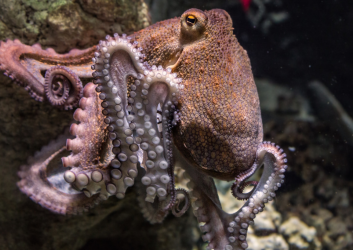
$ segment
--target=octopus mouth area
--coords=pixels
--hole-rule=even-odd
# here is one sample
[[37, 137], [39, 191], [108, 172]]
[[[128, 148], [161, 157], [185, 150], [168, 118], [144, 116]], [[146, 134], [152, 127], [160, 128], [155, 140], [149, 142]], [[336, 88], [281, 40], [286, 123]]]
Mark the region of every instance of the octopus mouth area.
[[77, 190], [73, 188], [70, 184], [65, 181], [64, 176], [65, 171], [67, 171], [67, 168], [63, 167], [61, 160], [62, 157], [67, 156], [68, 152], [67, 150], [63, 150], [63, 151], [55, 156], [49, 163], [46, 169], [42, 169], [39, 171], [41, 171], [40, 175], [45, 176], [50, 185], [61, 192], [68, 194], [79, 194], [82, 192], [79, 190]]

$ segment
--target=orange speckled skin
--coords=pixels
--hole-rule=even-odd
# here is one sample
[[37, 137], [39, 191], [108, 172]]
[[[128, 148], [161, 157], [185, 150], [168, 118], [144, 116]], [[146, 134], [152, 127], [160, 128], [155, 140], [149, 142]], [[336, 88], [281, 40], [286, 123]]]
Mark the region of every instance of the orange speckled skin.
[[[184, 13], [182, 17], [163, 21], [134, 34], [132, 38], [137, 41], [144, 51], [146, 61], [151, 65], [170, 66], [182, 79], [185, 86], [179, 105], [181, 120], [176, 129], [174, 139], [179, 148], [198, 167], [210, 175], [221, 179], [230, 180], [251, 167], [254, 162], [257, 148], [263, 137], [262, 124], [258, 95], [251, 69], [250, 61], [246, 52], [239, 44], [233, 33], [232, 20], [226, 11], [216, 9], [204, 12], [196, 9], [191, 9]], [[198, 22], [193, 27], [187, 24], [186, 19], [189, 14], [196, 17]]]

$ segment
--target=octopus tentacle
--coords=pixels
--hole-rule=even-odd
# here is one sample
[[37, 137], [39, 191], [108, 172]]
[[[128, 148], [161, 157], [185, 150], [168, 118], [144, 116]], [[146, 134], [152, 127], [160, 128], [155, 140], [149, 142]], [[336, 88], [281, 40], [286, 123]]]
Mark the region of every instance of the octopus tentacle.
[[[96, 89], [99, 94], [100, 99], [102, 100], [103, 114], [106, 115], [105, 122], [108, 126], [109, 136], [113, 143], [113, 151], [116, 156], [112, 161], [111, 164], [119, 175], [115, 190], [116, 196], [121, 199], [124, 198], [125, 194], [127, 188], [134, 185], [134, 179], [138, 173], [136, 164], [138, 160], [137, 153], [139, 149], [138, 145], [133, 137], [133, 133], [134, 125], [130, 123], [132, 116], [129, 116], [126, 109], [128, 104], [127, 95], [128, 84], [127, 77], [131, 75], [137, 77], [137, 73], [135, 69], [131, 58], [135, 58], [137, 55], [127, 48], [129, 44], [125, 38], [121, 43], [114, 42], [111, 47], [109, 42], [101, 41], [97, 51], [93, 60], [95, 62], [94, 69], [96, 70], [92, 75], [97, 78], [94, 82], [99, 85]], [[120, 51], [115, 53], [116, 45]]]
[[[172, 212], [174, 216], [179, 217], [180, 217], [189, 209], [190, 205], [190, 198], [188, 192], [184, 189], [176, 189], [175, 192], [176, 197], [176, 201], [172, 208]], [[179, 204], [182, 202], [180, 197], [178, 197], [178, 195], [182, 195], [184, 198], [184, 202], [185, 202], [184, 206], [180, 209], [179, 208]]]
[[173, 151], [177, 165], [184, 169], [183, 178], [189, 181], [187, 185], [192, 203], [193, 212], [200, 224], [200, 228], [204, 235], [202, 236], [203, 240], [209, 242], [208, 248], [211, 249], [223, 250], [225, 246], [229, 244], [223, 222], [225, 213], [222, 211], [221, 204], [219, 200], [216, 187], [212, 178], [206, 175], [197, 168], [192, 165], [189, 160], [185, 158], [183, 154], [175, 147]]
[[85, 195], [74, 190], [63, 180], [62, 175], [64, 168], [60, 164], [60, 156], [67, 154], [67, 152], [64, 145], [69, 135], [61, 135], [57, 140], [53, 141], [48, 145], [42, 148], [33, 158], [28, 160], [28, 165], [21, 166], [20, 170], [18, 174], [21, 179], [17, 184], [21, 191], [24, 193], [37, 203], [53, 212], [61, 214], [78, 214], [87, 211], [100, 201], [96, 195], [88, 199]]
[[252, 176], [261, 165], [255, 160], [254, 164], [248, 169], [245, 171], [241, 173], [235, 178], [235, 182], [233, 184], [231, 188], [231, 191], [234, 197], [235, 197], [239, 200], [247, 200], [252, 195], [254, 190], [255, 190], [255, 187], [250, 191], [247, 193], [243, 193], [243, 189], [247, 186], [253, 184], [257, 185], [257, 183], [253, 182], [252, 183], [248, 182], [245, 182], [245, 180]]
[[[146, 201], [152, 202], [157, 194], [160, 200], [164, 200], [167, 194], [167, 190], [169, 185], [174, 182], [173, 177], [170, 173], [173, 171], [172, 162], [172, 158], [170, 148], [170, 136], [171, 132], [168, 128], [169, 114], [173, 108], [173, 102], [176, 102], [176, 86], [173, 86], [173, 80], [177, 80], [174, 75], [169, 74], [171, 71], [166, 71], [159, 67], [152, 66], [152, 70], [144, 73], [148, 77], [146, 78], [147, 84], [140, 84], [135, 91], [144, 93], [144, 89], [148, 88], [147, 98], [143, 100], [144, 95], [137, 95], [135, 108], [137, 113], [136, 122], [137, 133], [142, 140], [141, 147], [147, 154], [148, 159], [145, 163], [146, 167], [146, 174], [142, 179], [143, 184], [148, 185]], [[157, 107], [159, 103], [162, 107], [162, 137], [158, 134], [157, 113]], [[172, 192], [172, 201], [175, 197], [174, 193], [174, 185], [171, 185], [170, 192]], [[167, 84], [172, 85], [169, 90]], [[142, 104], [141, 110], [140, 108], [138, 103]]]
[[46, 71], [45, 78], [45, 82], [44, 87], [47, 99], [53, 106], [57, 106], [66, 109], [71, 109], [76, 106], [79, 100], [81, 99], [83, 86], [81, 81], [76, 74], [75, 74], [68, 68], [64, 66], [54, 66]]
[[136, 164], [137, 160], [136, 152], [141, 148], [147, 157], [143, 164], [146, 169], [146, 174], [142, 179], [142, 183], [148, 186], [146, 190], [146, 201], [153, 202], [157, 194], [160, 200], [164, 200], [167, 194], [167, 186], [170, 181], [167, 170], [169, 166], [167, 160], [166, 151], [158, 131], [157, 108], [161, 104], [163, 114], [167, 114], [171, 111], [173, 104], [177, 103], [179, 85], [180, 80], [176, 78], [176, 74], [171, 74], [171, 70], [165, 70], [160, 66], [148, 67], [142, 60], [141, 49], [136, 47], [138, 42], [130, 43], [130, 38], [125, 35], [121, 37], [115, 33], [114, 38], [107, 36], [107, 41], [101, 41], [93, 60], [95, 63], [93, 76], [96, 77], [95, 83], [99, 85], [96, 90], [100, 92], [99, 96], [103, 103], [103, 114], [107, 116], [104, 121], [108, 124], [109, 136], [113, 141], [114, 149], [117, 153], [117, 157], [110, 163], [122, 172], [121, 183], [116, 191], [122, 199], [126, 188], [133, 185], [137, 172]]
[[255, 186], [259, 183], [256, 181], [248, 181], [246, 182], [242, 182], [240, 185], [238, 182], [234, 182], [231, 188], [232, 195], [239, 200], [247, 200], [252, 194], [255, 188], [254, 188], [250, 191], [247, 193], [243, 193], [245, 187], [252, 185], [250, 186]]
[[[167, 210], [172, 209], [172, 213], [176, 216], [175, 208], [177, 195], [177, 190], [175, 189], [174, 162], [173, 155], [172, 140], [173, 142], [172, 135], [172, 129], [177, 123], [176, 119], [177, 113], [176, 109], [174, 105], [171, 105], [172, 110], [167, 113], [163, 116], [163, 110], [162, 113], [162, 131], [164, 132], [163, 136], [163, 140], [164, 146], [166, 150], [166, 155], [169, 166], [168, 170], [168, 174], [170, 179], [169, 185], [170, 199], [166, 206], [162, 209]], [[188, 196], [186, 191], [184, 189], [185, 193], [185, 198], [188, 202]], [[180, 217], [185, 212], [187, 211], [183, 211], [183, 213], [180, 213]], [[187, 210], [189, 206], [185, 209]], [[187, 203], [184, 204], [187, 205]], [[183, 189], [178, 189], [181, 190]]]
[[[152, 203], [145, 200], [146, 195], [147, 195], [145, 186], [140, 182], [136, 182], [137, 190], [137, 197], [138, 203], [141, 209], [141, 211], [145, 219], [149, 221], [152, 224], [161, 223], [168, 214], [169, 212], [168, 210], [164, 210], [161, 206], [161, 202], [156, 202]], [[144, 169], [140, 169], [138, 175], [139, 180], [141, 180], [142, 176], [146, 173]]]
[[227, 234], [224, 228], [224, 222], [223, 213], [220, 202], [217, 195], [217, 191], [214, 182], [212, 178], [207, 176], [202, 173], [199, 173], [190, 168], [188, 168], [184, 176], [186, 178], [191, 178], [191, 180], [196, 180], [195, 177], [198, 178], [197, 185], [196, 182], [190, 181], [187, 186], [189, 188], [190, 192], [191, 199], [193, 200], [192, 206], [194, 215], [195, 215], [200, 225], [200, 230], [204, 233], [201, 238], [208, 243], [208, 249], [218, 249], [216, 250], [224, 249], [227, 244], [228, 246]]
[[252, 194], [248, 200], [239, 211], [233, 214], [228, 214], [223, 211], [219, 202], [217, 192], [212, 179], [201, 172], [189, 164], [175, 148], [175, 154], [179, 164], [186, 170], [184, 177], [197, 181], [197, 186], [191, 181], [187, 184], [190, 191], [194, 213], [200, 223], [204, 224], [199, 228], [204, 232], [203, 239], [209, 242], [208, 249], [225, 250], [240, 250], [245, 249], [249, 246], [246, 241], [247, 228], [254, 223], [254, 219], [257, 213], [263, 211], [264, 204], [272, 200], [275, 196], [275, 191], [281, 186], [284, 181], [284, 173], [287, 168], [286, 161], [286, 156], [280, 147], [265, 141], [258, 146], [257, 155], [254, 165], [260, 166], [264, 165], [264, 170], [261, 178], [259, 182], [252, 192]]
[[0, 41], [0, 70], [4, 71], [4, 74], [26, 89], [32, 97], [38, 101], [43, 101], [45, 98], [45, 91], [44, 87], [45, 83], [45, 79], [42, 75], [42, 71], [46, 71], [52, 67], [59, 64], [70, 68], [75, 75], [82, 78], [91, 78], [91, 73], [92, 71], [90, 67], [91, 62], [91, 58], [96, 48], [95, 46], [91, 48], [83, 50], [74, 49], [67, 53], [62, 55], [58, 54], [52, 49], [43, 50], [39, 44], [36, 44], [32, 46], [24, 45], [17, 39], [13, 41], [7, 40], [6, 42]]
[[[235, 179], [237, 183], [240, 183], [252, 176], [256, 171], [259, 167], [259, 165], [258, 164], [253, 164], [249, 169], [239, 174]], [[256, 163], [256, 161], [254, 162]]]
[[248, 226], [252, 224], [257, 213], [262, 211], [265, 203], [272, 200], [275, 196], [275, 191], [284, 183], [284, 174], [287, 168], [286, 162], [287, 162], [286, 156], [281, 148], [273, 143], [267, 142], [262, 142], [257, 149], [255, 164], [264, 165], [264, 170], [261, 178], [258, 184], [253, 191], [253, 195], [249, 199], [238, 212], [233, 215], [235, 217], [234, 221], [229, 223], [230, 227], [228, 230], [230, 234], [228, 238], [235, 248], [236, 249], [245, 249], [249, 246], [246, 241], [246, 235]]
[[98, 97], [93, 83], [88, 83], [83, 90], [83, 98], [81, 98], [78, 109], [74, 112], [74, 119], [81, 124], [71, 124], [70, 131], [73, 135], [77, 135], [75, 139], [68, 139], [66, 144], [68, 150], [72, 151], [71, 155], [62, 158], [63, 166], [72, 168], [66, 171], [64, 175], [65, 180], [78, 190], [82, 190], [88, 198], [100, 192], [100, 199], [106, 199], [112, 195], [114, 189], [117, 181], [116, 179], [120, 173], [110, 167], [110, 162], [115, 156], [112, 152], [112, 143], [108, 136], [107, 126], [104, 122], [104, 117], [102, 113], [101, 101]]

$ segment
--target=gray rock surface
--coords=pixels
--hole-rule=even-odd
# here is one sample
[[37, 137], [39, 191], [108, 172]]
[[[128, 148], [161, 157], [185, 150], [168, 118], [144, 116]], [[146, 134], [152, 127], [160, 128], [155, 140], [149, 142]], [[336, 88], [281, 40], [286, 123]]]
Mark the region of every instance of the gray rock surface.
[[280, 226], [279, 231], [282, 234], [287, 238], [292, 250], [293, 249], [308, 249], [317, 250], [321, 249], [321, 245], [316, 236], [317, 233], [315, 227], [309, 227], [298, 218], [296, 217], [291, 217]]
[[39, 43], [44, 47], [50, 47], [55, 49], [59, 53], [68, 51], [73, 48], [86, 48], [96, 44], [108, 34], [123, 33], [128, 34], [146, 27], [150, 24], [147, 5], [141, 0], [131, 0], [127, 1], [121, 0], [81, 0], [77, 1], [71, 0], [53, 0], [47, 1], [25, 0], [5, 0], [0, 2], [0, 40], [18, 38], [24, 43], [30, 45], [35, 43]]

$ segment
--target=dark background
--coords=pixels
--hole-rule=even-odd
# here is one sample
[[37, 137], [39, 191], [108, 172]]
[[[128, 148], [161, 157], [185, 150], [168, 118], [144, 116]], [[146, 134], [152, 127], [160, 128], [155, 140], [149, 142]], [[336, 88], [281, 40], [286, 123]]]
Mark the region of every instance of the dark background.
[[[231, 16], [233, 20], [234, 32], [240, 43], [248, 52], [255, 77], [269, 78], [281, 84], [296, 87], [301, 87], [304, 93], [309, 80], [320, 80], [333, 92], [349, 113], [353, 114], [351, 98], [353, 91], [352, 85], [353, 73], [352, 47], [353, 41], [353, 1], [345, 0], [341, 1], [337, 0], [303, 0], [287, 1], [283, 0], [251, 1], [249, 11], [244, 11], [239, 1], [174, 1], [152, 0], [148, 1], [150, 5], [152, 21], [157, 21], [181, 15], [187, 9], [193, 7], [202, 9], [219, 8], [225, 9]], [[257, 2], [261, 2], [265, 10], [262, 16], [256, 24], [251, 22], [250, 13], [257, 13], [259, 9]], [[286, 19], [277, 22], [273, 19], [276, 14], [288, 15]]]

